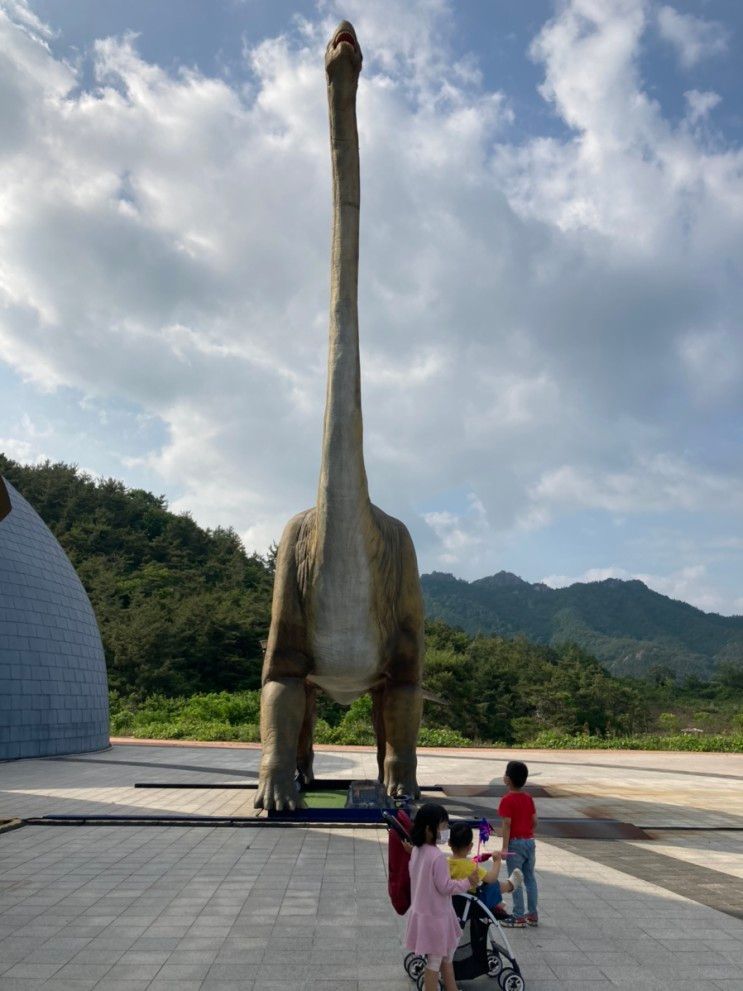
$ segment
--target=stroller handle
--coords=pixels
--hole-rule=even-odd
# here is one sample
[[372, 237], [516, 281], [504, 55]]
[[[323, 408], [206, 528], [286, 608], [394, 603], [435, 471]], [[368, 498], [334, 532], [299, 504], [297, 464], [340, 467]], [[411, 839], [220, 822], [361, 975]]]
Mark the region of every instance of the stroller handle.
[[401, 839], [410, 842], [410, 836], [405, 828], [396, 817], [394, 813], [384, 810], [382, 810], [382, 816], [390, 830], [394, 830]]

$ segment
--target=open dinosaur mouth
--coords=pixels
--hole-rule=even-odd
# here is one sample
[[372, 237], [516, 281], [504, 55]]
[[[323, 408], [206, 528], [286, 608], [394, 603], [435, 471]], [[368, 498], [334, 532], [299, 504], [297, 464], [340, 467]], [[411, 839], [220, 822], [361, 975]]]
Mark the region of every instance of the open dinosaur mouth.
[[357, 44], [353, 36], [349, 33], [344, 31], [339, 33], [334, 40], [333, 48], [337, 48], [340, 44], [344, 42], [351, 45], [355, 51], [357, 48]]

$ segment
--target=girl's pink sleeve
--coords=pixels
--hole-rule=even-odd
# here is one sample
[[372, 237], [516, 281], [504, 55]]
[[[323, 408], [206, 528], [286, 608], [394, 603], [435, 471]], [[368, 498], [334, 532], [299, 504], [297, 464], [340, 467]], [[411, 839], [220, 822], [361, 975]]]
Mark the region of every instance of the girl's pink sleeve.
[[446, 856], [442, 855], [435, 858], [433, 866], [433, 876], [434, 886], [440, 894], [448, 896], [465, 893], [470, 888], [470, 882], [467, 878], [455, 880], [450, 877]]

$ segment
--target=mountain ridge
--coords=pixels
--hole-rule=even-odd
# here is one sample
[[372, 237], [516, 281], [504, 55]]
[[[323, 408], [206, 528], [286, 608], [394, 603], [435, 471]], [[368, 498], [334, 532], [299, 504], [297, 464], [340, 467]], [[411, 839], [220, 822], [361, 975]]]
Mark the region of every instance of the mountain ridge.
[[541, 583], [529, 583], [511, 572], [502, 571], [470, 582], [444, 572], [432, 572], [421, 576], [427, 616], [460, 627], [470, 634], [493, 634], [511, 638], [519, 636], [552, 646], [572, 641], [595, 654], [614, 674], [644, 676], [653, 669], [669, 668], [676, 676], [693, 675], [707, 677], [722, 663], [743, 663], [743, 617], [706, 613], [694, 606], [652, 590], [640, 580], [609, 578], [594, 582], [579, 582], [557, 589]]

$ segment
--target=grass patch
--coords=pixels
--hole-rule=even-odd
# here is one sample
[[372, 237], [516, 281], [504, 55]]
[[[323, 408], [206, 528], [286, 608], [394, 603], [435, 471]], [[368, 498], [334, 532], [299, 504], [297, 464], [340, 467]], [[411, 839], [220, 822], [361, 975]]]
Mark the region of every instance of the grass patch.
[[306, 805], [310, 808], [322, 809], [327, 808], [344, 808], [347, 800], [347, 789], [341, 790], [330, 790], [313, 792], [309, 791], [303, 794]]
[[[112, 692], [110, 700], [111, 714], [110, 729], [112, 736], [128, 736], [142, 739], [241, 742], [259, 742], [260, 691], [199, 693], [187, 698], [169, 698], [157, 694], [143, 700], [125, 699]], [[567, 749], [639, 750], [743, 753], [743, 730], [686, 734], [674, 731], [620, 735], [572, 734], [556, 730], [545, 730], [527, 735], [517, 743], [491, 739], [470, 738], [447, 726], [433, 727], [423, 725], [420, 731], [418, 743], [422, 747], [489, 747]], [[373, 745], [375, 741], [371, 723], [371, 701], [366, 695], [348, 707], [337, 726], [318, 718], [314, 742], [335, 745]]]

